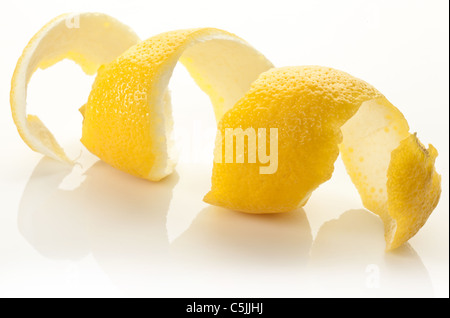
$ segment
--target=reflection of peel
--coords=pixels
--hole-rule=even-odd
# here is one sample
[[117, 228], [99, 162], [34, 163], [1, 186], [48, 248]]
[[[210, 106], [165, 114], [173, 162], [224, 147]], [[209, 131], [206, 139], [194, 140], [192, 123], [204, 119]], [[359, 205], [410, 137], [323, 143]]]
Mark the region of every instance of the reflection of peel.
[[[226, 295], [229, 290], [235, 297], [244, 297], [250, 293], [253, 297], [274, 295], [275, 290], [278, 298], [292, 293], [299, 294], [298, 286], [303, 286], [305, 269], [312, 240], [311, 230], [304, 211], [300, 209], [289, 213], [254, 216], [231, 211], [216, 207], [208, 207], [200, 212], [189, 228], [171, 244], [170, 248], [173, 259], [177, 264], [181, 264], [177, 278], [179, 289], [188, 291], [195, 296], [219, 296]], [[207, 294], [203, 293], [195, 294], [190, 284], [196, 284], [196, 290], [208, 290]], [[262, 286], [257, 292], [255, 286]]]
[[[87, 171], [85, 181], [74, 191], [57, 190], [58, 185], [70, 171], [65, 165], [58, 166], [53, 160], [44, 157], [35, 169], [25, 189], [20, 205], [18, 222], [21, 233], [35, 249], [47, 258], [76, 260], [91, 254], [99, 265], [122, 291], [133, 294], [137, 291], [153, 295], [181, 295], [216, 296], [230, 295], [246, 297], [249, 293], [254, 296], [311, 296], [311, 292], [336, 292], [358, 296], [373, 295], [429, 295], [431, 290], [428, 275], [419, 257], [408, 244], [388, 254], [383, 253], [383, 226], [377, 218], [366, 211], [347, 211], [339, 219], [324, 223], [313, 243], [310, 228], [303, 209], [282, 214], [255, 216], [228, 211], [218, 207], [209, 207], [201, 211], [188, 230], [175, 240], [169, 248], [166, 232], [166, 213], [177, 178], [170, 178], [158, 183], [150, 183], [130, 177], [99, 162]], [[380, 279], [378, 289], [376, 279], [378, 270]]]
[[18, 221], [20, 232], [33, 247], [42, 255], [50, 259], [77, 260], [91, 254], [106, 273], [120, 285], [131, 282], [141, 274], [148, 280], [155, 284], [165, 267], [169, 245], [166, 228], [166, 216], [172, 195], [172, 190], [179, 179], [176, 174], [159, 183], [151, 183], [136, 179], [111, 168], [102, 162], [97, 162], [83, 174], [87, 177], [77, 189], [68, 192], [57, 188], [72, 169], [65, 164], [56, 162], [52, 159], [43, 158], [36, 167], [24, 191], [19, 208]]
[[70, 203], [71, 193], [63, 190], [58, 190], [58, 187], [66, 176], [70, 173], [71, 167], [65, 164], [57, 162], [49, 158], [45, 157], [39, 163], [34, 170], [24, 191], [22, 197], [19, 207], [18, 218], [18, 225], [21, 233], [33, 247], [46, 257], [56, 259], [78, 259], [88, 254], [90, 250], [86, 224], [86, 216], [83, 209], [73, 208], [77, 206]]
[[[304, 265], [312, 240], [310, 228], [303, 210], [293, 211], [289, 213], [276, 215], [264, 215], [257, 217], [253, 217], [215, 207], [209, 207], [200, 212], [189, 229], [172, 243], [171, 250], [179, 252], [188, 253], [183, 257], [193, 262], [200, 263], [207, 260], [214, 263], [214, 267], [244, 266], [250, 263], [255, 269], [255, 262], [262, 268], [277, 266], [287, 266], [298, 267]], [[270, 260], [266, 257], [271, 254]]]
[[408, 243], [392, 252], [384, 253], [384, 246], [380, 239], [383, 235], [383, 226], [378, 218], [364, 210], [350, 210], [342, 214], [338, 219], [329, 221], [322, 225], [316, 237], [312, 246], [308, 268], [310, 273], [311, 284], [323, 290], [326, 296], [370, 297], [374, 296], [395, 297], [399, 295], [414, 297], [432, 296], [432, 287], [428, 273], [419, 256]]

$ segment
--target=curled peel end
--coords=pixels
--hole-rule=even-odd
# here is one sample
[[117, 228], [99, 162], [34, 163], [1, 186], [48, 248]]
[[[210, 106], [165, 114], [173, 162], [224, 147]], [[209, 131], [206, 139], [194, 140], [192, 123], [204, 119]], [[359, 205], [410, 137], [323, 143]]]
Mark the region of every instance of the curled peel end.
[[438, 154], [436, 148], [430, 144], [427, 150], [414, 133], [409, 136], [400, 142], [400, 144], [391, 154], [391, 159], [387, 173], [387, 188], [388, 198], [387, 207], [390, 218], [390, 223], [385, 234], [386, 242], [386, 250], [392, 250], [400, 246], [414, 236], [425, 223], [437, 205], [441, 194], [441, 176], [435, 171], [435, 161]]
[[[39, 140], [39, 142], [32, 142], [33, 147], [30, 145], [34, 151], [40, 152], [56, 160], [64, 162], [69, 164], [73, 164], [74, 162], [66, 156], [65, 152], [60, 146], [53, 135], [46, 127], [38, 117], [34, 115], [27, 115], [27, 127], [31, 135]], [[36, 144], [38, 148], [33, 148]]]
[[384, 97], [364, 102], [356, 113], [342, 128], [344, 138], [340, 148], [343, 161], [352, 180], [358, 190], [364, 205], [367, 209], [380, 216], [384, 224], [386, 245], [386, 250], [392, 250], [398, 247], [415, 235], [424, 224], [438, 203], [440, 192], [440, 176], [436, 173], [434, 165], [437, 154], [436, 150], [431, 144], [427, 150], [418, 139], [416, 133], [410, 134], [408, 124], [402, 113]]
[[56, 17], [40, 29], [29, 42], [18, 61], [11, 82], [10, 102], [12, 114], [15, 124], [21, 137], [30, 148], [36, 151], [60, 161], [72, 163], [51, 133], [36, 115], [27, 115], [27, 86], [33, 74], [38, 68], [45, 69], [64, 59], [70, 59], [80, 65], [84, 72], [90, 75], [95, 74], [100, 65], [109, 62], [131, 46], [140, 41], [136, 34], [128, 27], [117, 20], [107, 15], [99, 13], [67, 13]]

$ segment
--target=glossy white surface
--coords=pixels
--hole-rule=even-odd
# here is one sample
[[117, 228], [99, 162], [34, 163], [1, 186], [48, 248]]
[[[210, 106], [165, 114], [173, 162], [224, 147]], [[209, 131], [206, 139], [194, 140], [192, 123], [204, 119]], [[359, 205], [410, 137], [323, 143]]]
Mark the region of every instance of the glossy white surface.
[[[449, 132], [448, 63], [448, 1], [292, 1], [224, 2], [220, 5], [211, 1], [182, 1], [178, 10], [170, 0], [151, 7], [132, 1], [125, 3], [80, 1], [64, 4], [57, 1], [1, 3], [0, 17], [2, 45], [0, 64], [0, 133], [3, 151], [0, 160], [0, 297], [29, 296], [98, 296], [269, 297], [323, 296], [390, 297], [412, 296], [445, 297], [449, 296], [448, 141]], [[72, 169], [33, 152], [22, 142], [14, 126], [9, 109], [9, 84], [16, 61], [27, 41], [48, 20], [65, 11], [101, 11], [112, 15], [133, 27], [142, 38], [173, 29], [201, 26], [213, 26], [235, 32], [264, 53], [276, 66], [318, 64], [342, 69], [371, 83], [402, 111], [410, 124], [424, 143], [432, 143], [439, 151], [437, 167], [442, 176], [443, 191], [441, 201], [422, 230], [403, 247], [391, 253], [385, 253], [382, 223], [377, 217], [365, 210], [339, 159], [333, 178], [318, 189], [303, 209], [280, 215], [255, 216], [225, 210], [202, 203], [202, 196], [209, 190], [214, 132], [214, 116], [208, 100], [180, 65], [176, 68], [171, 85], [180, 163], [175, 174], [159, 183], [146, 182], [120, 172], [99, 161], [80, 144], [81, 116], [76, 110], [86, 101], [93, 78], [85, 76], [73, 63], [66, 61], [46, 71], [38, 71], [31, 80], [28, 99], [29, 111], [40, 116], [73, 157], [80, 156], [80, 164]]]

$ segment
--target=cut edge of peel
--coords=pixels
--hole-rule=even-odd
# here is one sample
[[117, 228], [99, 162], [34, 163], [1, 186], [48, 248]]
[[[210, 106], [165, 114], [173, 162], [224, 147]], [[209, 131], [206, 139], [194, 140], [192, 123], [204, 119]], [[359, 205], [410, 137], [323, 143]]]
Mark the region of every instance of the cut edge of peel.
[[[244, 95], [247, 89], [243, 89], [242, 96], [235, 98], [224, 97], [224, 92], [218, 92], [215, 86], [206, 80], [203, 74], [197, 70], [194, 62], [195, 58], [195, 54], [190, 54], [197, 44], [205, 43], [211, 41], [228, 41], [238, 43], [247, 49], [252, 50], [260, 62], [260, 68], [268, 69], [273, 68], [273, 64], [262, 54], [254, 48], [247, 42], [236, 35], [220, 29], [212, 28], [199, 28], [197, 32], [206, 34], [198, 37], [194, 36], [175, 54], [166, 65], [162, 76], [163, 80], [158, 81], [161, 85], [164, 92], [162, 100], [160, 100], [161, 107], [155, 107], [162, 111], [163, 124], [165, 133], [165, 151], [159, 153], [164, 153], [163, 157], [158, 158], [146, 178], [152, 181], [159, 181], [166, 177], [172, 173], [177, 163], [174, 153], [174, 143], [172, 134], [173, 126], [172, 108], [171, 103], [170, 94], [168, 86], [175, 66], [179, 62], [186, 68], [194, 81], [204, 93], [205, 92], [208, 96], [212, 104], [217, 124], [225, 113], [234, 106], [235, 102]], [[250, 87], [251, 83], [250, 81], [247, 86]]]

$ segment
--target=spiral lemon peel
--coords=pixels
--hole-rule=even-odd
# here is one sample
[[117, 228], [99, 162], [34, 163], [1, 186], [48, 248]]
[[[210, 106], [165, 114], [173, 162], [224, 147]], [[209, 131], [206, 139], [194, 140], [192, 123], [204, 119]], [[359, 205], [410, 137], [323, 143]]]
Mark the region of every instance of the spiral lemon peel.
[[[11, 101], [12, 114], [21, 137], [33, 150], [61, 161], [71, 162], [50, 132], [35, 115], [26, 115], [26, 87], [35, 69], [48, 67], [65, 58], [75, 60], [87, 74], [98, 73], [88, 100], [80, 110], [84, 115], [82, 143], [102, 160], [119, 169], [145, 179], [157, 181], [172, 173], [175, 164], [171, 156], [171, 141], [172, 115], [168, 84], [176, 63], [182, 62], [201, 89], [207, 93], [213, 105], [218, 125], [211, 191], [203, 198], [207, 203], [249, 213], [273, 213], [290, 211], [306, 204], [312, 192], [321, 184], [331, 178], [335, 161], [340, 153], [347, 170], [361, 197], [364, 206], [381, 218], [385, 226], [386, 249], [391, 250], [401, 245], [418, 232], [438, 203], [441, 191], [441, 178], [433, 166], [438, 153], [431, 144], [427, 150], [410, 130], [407, 122], [399, 110], [371, 85], [344, 72], [325, 67], [311, 66], [274, 68], [270, 61], [246, 42], [232, 33], [212, 28], [188, 29], [163, 33], [141, 42], [132, 30], [111, 17], [101, 14], [84, 13], [79, 15], [67, 14], [53, 19], [33, 37], [19, 60], [12, 80]], [[235, 163], [222, 160], [227, 129], [256, 129], [258, 137], [267, 130], [277, 129], [277, 166], [269, 173], [261, 173], [261, 165], [268, 163], [259, 158]], [[79, 28], [69, 28], [67, 22], [77, 18]], [[243, 157], [250, 158], [248, 139]], [[269, 144], [271, 139], [264, 136], [263, 143]]]

